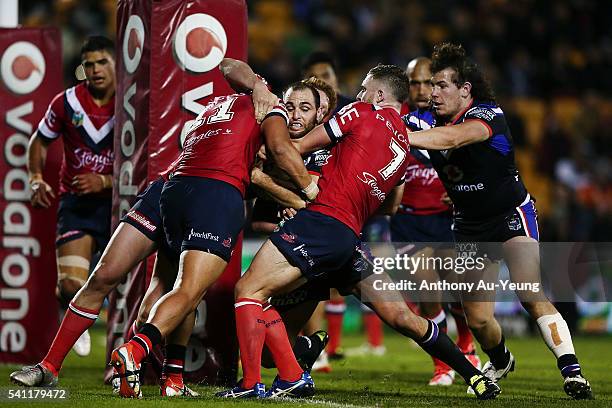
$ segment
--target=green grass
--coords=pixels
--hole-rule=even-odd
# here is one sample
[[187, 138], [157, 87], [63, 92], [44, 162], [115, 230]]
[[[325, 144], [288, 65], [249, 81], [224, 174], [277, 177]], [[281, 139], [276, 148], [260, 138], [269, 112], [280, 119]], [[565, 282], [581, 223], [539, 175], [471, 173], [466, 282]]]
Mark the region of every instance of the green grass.
[[[333, 372], [329, 374], [314, 374], [318, 394], [311, 400], [289, 401], [235, 401], [217, 400], [212, 395], [219, 388], [203, 386], [193, 386], [203, 397], [191, 400], [164, 400], [159, 397], [157, 387], [145, 385], [143, 392], [145, 397], [143, 401], [122, 400], [111, 394], [111, 388], [102, 384], [102, 369], [104, 362], [104, 342], [101, 329], [97, 328], [92, 334], [92, 356], [80, 358], [71, 353], [65, 363], [60, 379], [60, 386], [67, 389], [70, 393], [68, 402], [14, 403], [0, 402], [1, 407], [50, 406], [71, 406], [87, 408], [134, 406], [146, 407], [159, 406], [168, 407], [172, 404], [188, 404], [192, 406], [232, 406], [237, 403], [243, 408], [264, 405], [278, 407], [303, 405], [340, 407], [344, 406], [369, 407], [373, 406], [450, 407], [472, 406], [478, 403], [473, 396], [465, 394], [466, 386], [460, 381], [449, 387], [430, 387], [426, 385], [431, 373], [431, 363], [427, 355], [407, 340], [399, 336], [388, 334], [385, 340], [388, 351], [385, 357], [353, 357], [334, 364]], [[570, 401], [562, 390], [562, 380], [556, 368], [553, 356], [538, 338], [508, 339], [508, 345], [517, 358], [517, 370], [500, 384], [503, 392], [496, 401], [482, 402], [489, 406], [518, 407], [547, 406], [562, 407], [569, 406], [612, 407], [612, 364], [611, 351], [612, 339], [608, 337], [583, 337], [575, 339], [575, 345], [585, 373], [588, 377], [596, 394], [596, 401]], [[10, 387], [8, 375], [16, 366], [0, 366], [0, 387]], [[358, 346], [363, 339], [358, 336], [345, 336], [344, 347]], [[272, 370], [265, 370], [264, 381], [269, 384], [274, 374]]]

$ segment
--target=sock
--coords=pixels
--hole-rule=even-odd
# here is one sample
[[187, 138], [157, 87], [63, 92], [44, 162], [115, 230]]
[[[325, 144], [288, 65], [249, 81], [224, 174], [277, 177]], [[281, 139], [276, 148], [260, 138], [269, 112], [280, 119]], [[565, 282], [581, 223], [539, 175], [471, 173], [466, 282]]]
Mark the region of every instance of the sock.
[[130, 326], [127, 333], [126, 334], [125, 339], [130, 339], [135, 336], [134, 335], [138, 333], [138, 329], [136, 323], [136, 321], [134, 321]]
[[[445, 311], [442, 309], [440, 309], [439, 313], [432, 317], [426, 317], [435, 323], [438, 327], [439, 331], [446, 334], [447, 332], [447, 323]], [[444, 371], [449, 372], [451, 369], [448, 365], [438, 358], [432, 356], [435, 371]]]
[[128, 343], [133, 346], [132, 354], [136, 362], [139, 363], [153, 350], [153, 347], [160, 343], [162, 339], [162, 336], [159, 330], [152, 324], [146, 323], [142, 328], [139, 333], [132, 338]]
[[266, 328], [265, 337], [265, 343], [271, 354], [279, 373], [279, 377], [283, 380], [288, 381], [296, 381], [301, 377], [303, 370], [297, 361], [288, 338], [285, 326], [278, 312], [272, 305], [267, 304], [263, 306], [264, 311], [263, 313]]
[[500, 343], [496, 346], [490, 349], [482, 349], [488, 356], [491, 362], [496, 369], [501, 369], [507, 366], [509, 362], [510, 356], [509, 352], [505, 346], [505, 339], [503, 335], [502, 335]]
[[467, 359], [458, 347], [451, 340], [445, 333], [440, 331], [437, 325], [432, 321], [428, 319], [429, 325], [426, 334], [418, 343], [427, 353], [443, 361], [464, 378], [468, 384], [470, 379], [475, 375], [481, 374]]
[[310, 336], [297, 336], [296, 340], [293, 347], [293, 352], [301, 366], [311, 368], [323, 350], [324, 346], [320, 336], [314, 334]]
[[236, 327], [240, 350], [240, 355], [243, 373], [243, 378], [242, 387], [246, 389], [254, 387], [256, 383], [261, 383], [261, 374], [260, 369], [262, 350], [265, 342], [266, 332], [265, 321], [263, 316], [262, 301], [245, 298], [236, 299], [235, 307]]
[[373, 347], [377, 347], [383, 345], [383, 329], [382, 322], [378, 316], [372, 310], [368, 308], [368, 311], [363, 310], [362, 316], [367, 337], [369, 345]]
[[457, 344], [464, 354], [471, 353], [474, 349], [473, 341], [473, 337], [466, 320], [464, 313], [462, 309], [450, 309], [455, 321], [457, 328], [457, 332], [458, 336], [457, 340]]
[[79, 337], [89, 328], [93, 325], [98, 316], [99, 310], [93, 310], [84, 308], [70, 303], [57, 333], [47, 354], [41, 363], [43, 365], [57, 375], [66, 356]]
[[181, 384], [183, 383], [183, 373], [186, 349], [186, 346], [175, 344], [167, 344], [166, 349], [165, 358], [164, 358], [161, 376], [162, 380], [171, 379], [174, 383]]
[[331, 300], [325, 303], [325, 309], [328, 325], [328, 330], [329, 340], [327, 348], [329, 354], [334, 354], [339, 347], [341, 339], [342, 326], [344, 313], [346, 309], [346, 306], [343, 299], [341, 300]]
[[566, 323], [561, 314], [557, 313], [553, 315], [545, 315], [538, 318], [536, 322], [539, 328], [541, 335], [548, 347], [557, 358], [557, 364], [563, 376], [574, 375], [580, 374], [580, 366], [576, 357], [570, 331]]

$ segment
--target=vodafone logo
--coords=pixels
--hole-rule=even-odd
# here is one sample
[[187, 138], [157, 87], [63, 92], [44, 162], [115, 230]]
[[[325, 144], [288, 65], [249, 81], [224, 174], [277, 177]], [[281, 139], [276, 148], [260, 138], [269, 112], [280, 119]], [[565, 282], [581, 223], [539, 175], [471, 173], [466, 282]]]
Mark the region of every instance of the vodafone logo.
[[134, 73], [139, 65], [142, 56], [145, 40], [145, 33], [143, 21], [138, 15], [131, 15], [129, 18], [125, 29], [122, 46], [123, 60], [126, 71], [130, 74]]
[[45, 75], [45, 61], [43, 55], [37, 46], [30, 42], [24, 41], [18, 41], [9, 46], [3, 54], [0, 60], [0, 73], [3, 81], [9, 90], [19, 95], [28, 94], [36, 90], [41, 83]]
[[207, 14], [200, 13], [190, 15], [180, 24], [175, 33], [174, 42], [174, 54], [178, 64], [183, 70], [187, 70], [195, 73], [202, 73], [207, 72], [217, 67], [224, 57], [227, 50], [227, 35], [221, 23], [215, 18]]

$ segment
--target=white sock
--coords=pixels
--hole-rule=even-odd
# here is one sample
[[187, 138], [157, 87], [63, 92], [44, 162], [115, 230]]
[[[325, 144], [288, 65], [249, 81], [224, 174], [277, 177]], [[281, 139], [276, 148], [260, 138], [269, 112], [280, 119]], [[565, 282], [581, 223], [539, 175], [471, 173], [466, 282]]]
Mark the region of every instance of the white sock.
[[541, 334], [548, 347], [554, 354], [558, 358], [563, 355], [570, 354], [575, 354], [574, 348], [570, 332], [566, 322], [559, 313], [551, 315], [544, 315], [537, 319], [537, 323]]

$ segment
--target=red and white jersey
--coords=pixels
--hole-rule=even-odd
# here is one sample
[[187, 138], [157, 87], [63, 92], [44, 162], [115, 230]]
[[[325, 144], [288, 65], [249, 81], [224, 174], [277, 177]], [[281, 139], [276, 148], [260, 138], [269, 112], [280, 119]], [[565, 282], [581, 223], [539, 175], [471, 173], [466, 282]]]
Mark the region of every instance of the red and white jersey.
[[333, 143], [337, 143], [332, 149], [328, 164], [324, 166], [318, 184], [320, 191], [314, 202], [308, 205], [308, 209], [328, 215], [344, 223], [359, 235], [365, 222], [379, 207], [393, 188], [403, 183], [409, 148], [406, 127], [396, 110], [389, 108], [382, 108], [362, 102], [354, 102], [337, 113], [325, 124], [325, 128]]
[[399, 212], [417, 215], [430, 215], [448, 211], [452, 208], [447, 204], [445, 204], [440, 200], [446, 191], [435, 170], [429, 158], [429, 154], [426, 150], [412, 149], [408, 155], [408, 165], [406, 170], [404, 190]]
[[[260, 126], [255, 120], [253, 103], [250, 95], [242, 94], [234, 94], [216, 98], [207, 105], [203, 112], [199, 114], [188, 133], [181, 153], [172, 172], [173, 175], [204, 177], [223, 181], [237, 188], [243, 196], [250, 181], [250, 170], [253, 165], [256, 154], [264, 141]], [[288, 124], [288, 116], [285, 108], [279, 100], [279, 104], [267, 115], [281, 115]]]
[[[60, 194], [77, 192], [72, 185], [73, 176], [87, 173], [112, 174], [114, 157], [113, 152], [114, 102], [114, 97], [106, 104], [102, 106], [97, 106], [84, 82], [55, 96], [38, 126], [38, 136], [47, 141], [52, 141], [62, 136], [64, 145], [64, 155], [60, 173]], [[110, 191], [105, 191], [102, 195], [110, 195]]]

